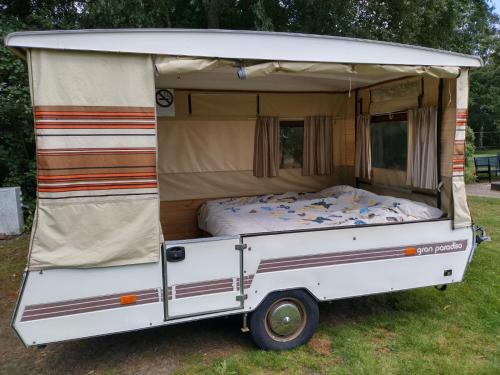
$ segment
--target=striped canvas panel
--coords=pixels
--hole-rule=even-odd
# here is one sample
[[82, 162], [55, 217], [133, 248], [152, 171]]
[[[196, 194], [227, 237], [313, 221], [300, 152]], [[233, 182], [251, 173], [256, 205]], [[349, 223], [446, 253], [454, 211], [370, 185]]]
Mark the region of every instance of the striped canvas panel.
[[456, 109], [456, 120], [455, 139], [454, 144], [453, 165], [452, 165], [454, 177], [461, 177], [464, 175], [465, 155], [465, 142], [467, 123], [467, 109]]
[[153, 107], [111, 107], [79, 106], [37, 106], [34, 111], [35, 117], [35, 129], [37, 138], [38, 196], [43, 199], [56, 199], [95, 196], [142, 195], [157, 194], [156, 153], [156, 119]]

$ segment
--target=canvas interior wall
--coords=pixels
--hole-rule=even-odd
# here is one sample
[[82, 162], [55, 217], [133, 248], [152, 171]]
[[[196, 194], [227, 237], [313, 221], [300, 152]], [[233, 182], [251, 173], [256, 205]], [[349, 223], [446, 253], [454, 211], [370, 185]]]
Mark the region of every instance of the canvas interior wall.
[[[456, 94], [455, 79], [442, 79], [441, 108], [438, 107], [440, 95], [439, 91], [440, 79], [428, 77], [412, 77], [379, 84], [358, 90], [357, 97], [358, 103], [361, 113], [374, 115], [380, 113], [386, 113], [404, 111], [411, 108], [431, 106], [437, 107], [440, 114], [441, 121], [438, 125], [438, 129], [440, 142], [439, 147], [440, 173], [439, 180], [443, 183], [439, 199], [436, 192], [430, 191], [416, 191], [406, 184], [406, 171], [392, 169], [372, 168], [372, 181], [358, 181], [358, 187], [380, 194], [395, 196], [423, 202], [434, 206], [438, 206], [450, 216], [452, 208], [451, 183], [452, 165], [455, 125], [455, 98]], [[395, 97], [390, 101], [374, 103], [371, 97], [371, 90], [390, 86], [407, 81], [419, 81], [419, 95], [404, 97]]]
[[[338, 184], [354, 185], [355, 96], [342, 93], [288, 93], [173, 90], [175, 99], [175, 116], [169, 117], [158, 116], [158, 167], [161, 203], [161, 222], [166, 239], [182, 239], [202, 236], [197, 224], [197, 212], [201, 204], [207, 200], [226, 197], [245, 196], [292, 191], [315, 191]], [[258, 178], [253, 176], [253, 157], [255, 122], [257, 116], [279, 116], [281, 120], [302, 120], [305, 116], [318, 115], [331, 115], [334, 119], [333, 143], [334, 147], [334, 173], [330, 176], [302, 176], [300, 168], [280, 169], [279, 176], [270, 178]]]

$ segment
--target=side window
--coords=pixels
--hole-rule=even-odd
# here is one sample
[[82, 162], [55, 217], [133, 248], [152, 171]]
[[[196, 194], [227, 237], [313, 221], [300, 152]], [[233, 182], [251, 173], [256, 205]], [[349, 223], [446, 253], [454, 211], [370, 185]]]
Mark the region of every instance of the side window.
[[408, 139], [408, 127], [406, 114], [372, 116], [371, 121], [371, 147], [372, 167], [379, 168], [401, 170], [406, 171], [407, 165]]
[[303, 121], [285, 121], [280, 121], [280, 168], [301, 168], [303, 159], [303, 147], [304, 125]]

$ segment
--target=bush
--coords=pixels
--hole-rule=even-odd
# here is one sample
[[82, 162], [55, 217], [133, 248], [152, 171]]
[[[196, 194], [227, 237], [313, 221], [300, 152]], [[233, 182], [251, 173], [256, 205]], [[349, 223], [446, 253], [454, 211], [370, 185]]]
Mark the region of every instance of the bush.
[[475, 149], [474, 143], [475, 141], [475, 136], [473, 131], [471, 127], [467, 127], [466, 135], [465, 152], [464, 150], [465, 163], [464, 178], [466, 183], [475, 183], [477, 180], [473, 160]]
[[[6, 48], [0, 48], [0, 95], [1, 99], [0, 106], [0, 186], [20, 186], [22, 191], [26, 217], [28, 224], [31, 220], [27, 217], [34, 208], [36, 196], [36, 170], [34, 133], [29, 90], [27, 69], [25, 63]], [[0, 37], [2, 41], [9, 32], [25, 28], [23, 24], [14, 18], [0, 15]]]

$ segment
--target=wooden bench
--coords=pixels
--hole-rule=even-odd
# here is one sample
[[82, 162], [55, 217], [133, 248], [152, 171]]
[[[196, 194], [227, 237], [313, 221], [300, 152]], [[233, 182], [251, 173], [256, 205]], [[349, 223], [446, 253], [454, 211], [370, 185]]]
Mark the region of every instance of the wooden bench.
[[500, 171], [500, 154], [494, 156], [480, 156], [474, 157], [474, 160], [477, 178], [479, 180], [482, 175], [487, 175], [490, 183], [492, 180], [492, 176], [496, 176]]

